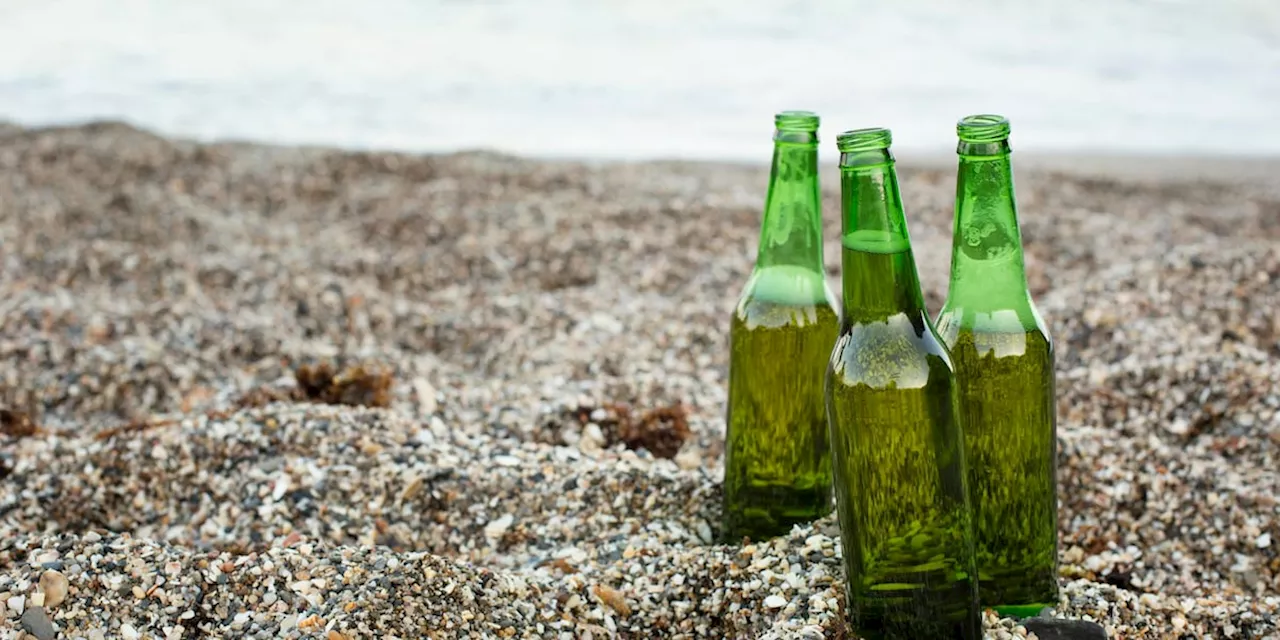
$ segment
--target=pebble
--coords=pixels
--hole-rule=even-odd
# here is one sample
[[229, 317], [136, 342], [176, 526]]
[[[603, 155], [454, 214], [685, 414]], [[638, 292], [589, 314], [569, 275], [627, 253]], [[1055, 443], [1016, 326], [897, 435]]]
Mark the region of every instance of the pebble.
[[1096, 622], [1079, 620], [1067, 620], [1047, 618], [1032, 618], [1022, 621], [1022, 626], [1028, 631], [1034, 633], [1039, 640], [1107, 640], [1108, 636], [1104, 628]]
[[506, 514], [492, 521], [485, 525], [484, 530], [486, 537], [493, 539], [501, 538], [508, 530], [514, 521], [514, 517], [510, 514]]
[[57, 635], [57, 629], [42, 606], [33, 606], [26, 609], [21, 618], [21, 626], [26, 632], [31, 634], [39, 640], [53, 640]]
[[413, 383], [414, 389], [418, 399], [418, 407], [420, 415], [429, 415], [433, 414], [437, 411], [438, 405], [435, 388], [431, 384], [426, 378], [419, 377], [414, 379]]

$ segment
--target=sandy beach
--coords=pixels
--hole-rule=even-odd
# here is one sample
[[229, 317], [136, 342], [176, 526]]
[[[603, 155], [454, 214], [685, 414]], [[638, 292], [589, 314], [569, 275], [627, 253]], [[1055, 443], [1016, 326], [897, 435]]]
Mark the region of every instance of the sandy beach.
[[[0, 125], [0, 639], [393, 638], [842, 638], [840, 549], [833, 517], [748, 546], [717, 546], [729, 312], [752, 265], [768, 167], [685, 162], [601, 163], [532, 160], [481, 152], [415, 155], [182, 142], [115, 123], [38, 130]], [[1185, 158], [1165, 173], [1146, 159], [1108, 178], [1077, 160], [1018, 165], [1018, 196], [1032, 292], [1053, 332], [1058, 354], [1062, 599], [1056, 616], [1100, 621], [1113, 638], [1280, 638], [1280, 183], [1262, 160], [1231, 171]], [[955, 167], [899, 157], [908, 220], [929, 307], [935, 314], [946, 292]], [[825, 173], [827, 271], [838, 292], [838, 181]], [[1026, 630], [988, 615], [991, 638], [1022, 637]]]

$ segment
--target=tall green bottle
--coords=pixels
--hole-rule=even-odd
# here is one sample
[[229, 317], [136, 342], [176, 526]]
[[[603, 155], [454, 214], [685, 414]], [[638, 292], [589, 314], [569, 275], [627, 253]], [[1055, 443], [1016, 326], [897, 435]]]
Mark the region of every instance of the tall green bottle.
[[933, 327], [925, 307], [902, 204], [888, 129], [876, 128], [845, 132], [838, 137], [843, 207], [843, 308], [841, 332], [830, 358], [826, 387], [850, 623], [856, 633], [867, 640], [979, 640], [981, 632], [969, 507], [965, 485], [966, 465], [957, 403], [959, 389], [948, 354]]
[[1029, 616], [1057, 603], [1057, 551], [1056, 436], [1054, 350], [1050, 335], [1028, 292], [1012, 177], [1008, 121], [999, 115], [979, 115], [962, 118], [957, 125], [959, 158], [949, 293], [937, 320], [938, 331], [950, 350], [959, 377], [968, 456], [970, 501], [974, 512], [976, 551], [982, 604], [1008, 616]]
[[757, 540], [785, 533], [795, 524], [810, 521], [831, 512], [831, 471], [823, 398], [824, 367], [838, 331], [838, 317], [823, 270], [821, 195], [818, 171], [818, 116], [809, 112], [789, 111], [776, 114], [773, 160], [755, 266], [741, 294], [732, 318], [721, 539], [737, 543], [745, 536]]

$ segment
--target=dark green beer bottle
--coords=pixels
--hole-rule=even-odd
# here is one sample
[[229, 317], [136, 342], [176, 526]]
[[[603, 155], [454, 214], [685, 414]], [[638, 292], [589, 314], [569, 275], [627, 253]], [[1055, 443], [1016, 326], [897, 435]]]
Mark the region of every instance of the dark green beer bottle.
[[839, 136], [843, 218], [843, 309], [841, 331], [830, 358], [826, 387], [850, 623], [856, 633], [867, 640], [980, 639], [981, 633], [970, 518], [965, 483], [966, 465], [957, 403], [959, 390], [947, 351], [938, 337], [925, 308], [898, 185], [889, 129], [852, 130]]
[[1049, 333], [1028, 292], [1016, 207], [1008, 137], [1011, 125], [997, 114], [964, 117], [957, 125], [959, 158], [950, 282], [947, 298], [937, 320], [938, 329], [952, 356], [961, 390], [961, 412], [965, 427], [981, 603], [1008, 616], [1029, 616], [1057, 603], [1057, 551], [1056, 436], [1054, 352]]
[[795, 524], [810, 521], [831, 512], [831, 472], [823, 396], [824, 367], [838, 330], [838, 317], [824, 276], [820, 185], [818, 171], [818, 116], [807, 112], [782, 112], [775, 117], [774, 151], [756, 262], [732, 316], [721, 539], [733, 542], [745, 536], [758, 540], [785, 533]]

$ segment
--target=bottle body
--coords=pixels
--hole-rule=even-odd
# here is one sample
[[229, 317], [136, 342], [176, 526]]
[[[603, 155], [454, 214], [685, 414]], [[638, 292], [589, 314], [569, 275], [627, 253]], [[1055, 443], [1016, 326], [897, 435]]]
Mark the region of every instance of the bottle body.
[[1032, 616], [1058, 603], [1057, 544], [1055, 354], [1051, 335], [1028, 293], [1007, 137], [1010, 128], [1004, 117], [968, 116], [958, 123], [959, 161], [950, 286], [936, 324], [957, 371], [969, 466], [968, 486], [973, 514], [981, 603], [1007, 616]]
[[[836, 491], [847, 585], [847, 602], [853, 628], [866, 639], [973, 639], [981, 638], [969, 510], [966, 492], [962, 427], [955, 409], [959, 391], [952, 364], [923, 309], [893, 315], [881, 321], [851, 324], [843, 329], [831, 357], [827, 391]], [[889, 263], [913, 261], [910, 250], [888, 254], [863, 251], [845, 246], [845, 269], [861, 270], [869, 280], [888, 270]]]
[[778, 266], [763, 268], [753, 275], [735, 311], [730, 330], [729, 401], [726, 418], [723, 538], [727, 541], [760, 540], [787, 533], [793, 526], [819, 518], [832, 511], [832, 486], [828, 436], [824, 411], [823, 382], [826, 362], [838, 331], [838, 316], [822, 274]]
[[1007, 616], [1024, 617], [1038, 615], [1042, 609], [1058, 605], [1057, 554], [1056, 437], [1054, 351], [1049, 335], [1037, 322], [1026, 328], [1021, 323], [973, 321], [975, 314], [945, 307], [936, 324], [948, 348], [957, 374], [969, 472], [968, 485], [974, 522], [974, 535], [981, 604]]
[[731, 319], [729, 375], [721, 540], [739, 543], [744, 537], [760, 540], [786, 533], [795, 525], [824, 516], [832, 510], [830, 453], [824, 411], [823, 380], [826, 363], [838, 330], [838, 317], [823, 269], [820, 192], [817, 153], [818, 116], [807, 112], [782, 112], [776, 118], [774, 154], [756, 262]]
[[827, 408], [846, 582], [847, 612], [854, 632], [867, 640], [978, 640], [981, 636], [962, 426], [958, 413], [958, 384], [948, 355], [925, 310], [886, 129], [869, 129], [840, 135], [843, 209], [842, 278], [844, 304], [840, 335], [830, 357], [826, 383]]

